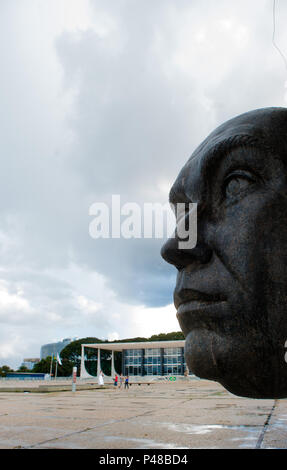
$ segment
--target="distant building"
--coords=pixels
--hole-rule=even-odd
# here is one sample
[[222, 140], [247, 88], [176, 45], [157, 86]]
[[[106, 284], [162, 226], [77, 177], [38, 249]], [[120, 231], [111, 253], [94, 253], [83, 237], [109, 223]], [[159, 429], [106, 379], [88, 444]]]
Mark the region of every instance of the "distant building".
[[[97, 376], [101, 369], [101, 350], [106, 350], [111, 351], [111, 376], [114, 377], [116, 373], [122, 372], [123, 375], [138, 376], [183, 376], [189, 373], [185, 362], [184, 351], [185, 340], [174, 340], [170, 341], [154, 341], [140, 342], [108, 343], [82, 344], [81, 363], [81, 378], [86, 378], [90, 376], [85, 367], [85, 348], [92, 348], [98, 350]], [[122, 362], [121, 371], [116, 371], [114, 364], [114, 351], [122, 352]]]
[[21, 367], [25, 367], [30, 370], [32, 370], [35, 364], [38, 364], [36, 363], [40, 362], [40, 358], [28, 358], [24, 359], [21, 365]]
[[28, 373], [14, 372], [10, 372], [12, 373], [7, 373], [6, 378], [7, 379], [29, 380], [45, 380], [45, 379], [47, 376], [47, 374], [43, 373], [31, 373], [33, 372]]
[[44, 359], [49, 356], [55, 356], [61, 352], [67, 345], [71, 343], [71, 342], [75, 340], [71, 338], [66, 338], [61, 341], [54, 343], [46, 344], [41, 347], [40, 356], [41, 359]]

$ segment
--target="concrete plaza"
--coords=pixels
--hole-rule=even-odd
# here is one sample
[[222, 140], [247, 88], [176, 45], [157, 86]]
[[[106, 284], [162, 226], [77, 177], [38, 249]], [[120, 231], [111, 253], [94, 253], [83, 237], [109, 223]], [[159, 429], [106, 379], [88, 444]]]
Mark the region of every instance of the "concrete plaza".
[[[72, 449], [175, 449], [214, 448], [218, 449], [237, 448], [287, 448], [287, 400], [256, 400], [237, 397], [231, 394], [218, 384], [211, 381], [193, 379], [161, 382], [155, 382], [150, 385], [132, 385], [129, 390], [115, 389], [112, 384], [104, 388], [80, 389], [79, 384], [76, 392], [68, 391], [51, 391], [47, 393], [35, 393], [31, 391], [5, 391], [5, 385], [1, 384], [0, 403], [0, 448]], [[7, 381], [6, 386], [11, 390], [16, 390], [11, 387]], [[18, 387], [24, 387], [22, 382]]]

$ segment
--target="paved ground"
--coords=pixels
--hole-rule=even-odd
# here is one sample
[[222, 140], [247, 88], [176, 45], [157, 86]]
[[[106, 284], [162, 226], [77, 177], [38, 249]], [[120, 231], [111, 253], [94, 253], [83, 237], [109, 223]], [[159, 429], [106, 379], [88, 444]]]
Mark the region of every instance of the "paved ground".
[[256, 400], [241, 398], [230, 394], [215, 382], [200, 380], [178, 381], [167, 383], [157, 383], [150, 385], [134, 385], [128, 390], [116, 390], [111, 386], [106, 389], [82, 390], [74, 393], [70, 391], [45, 393], [0, 392], [0, 448], [18, 448], [105, 449], [139, 449], [236, 448], [287, 448], [287, 400]]

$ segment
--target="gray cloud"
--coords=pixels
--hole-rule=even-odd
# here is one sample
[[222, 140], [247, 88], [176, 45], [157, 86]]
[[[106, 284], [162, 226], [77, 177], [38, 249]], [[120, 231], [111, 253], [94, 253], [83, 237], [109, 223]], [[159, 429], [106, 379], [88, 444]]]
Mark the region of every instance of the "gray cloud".
[[[176, 271], [163, 262], [158, 254], [162, 240], [93, 240], [89, 235], [89, 206], [96, 201], [111, 202], [111, 194], [120, 194], [123, 202], [166, 202], [170, 185], [193, 150], [210, 131], [226, 119], [253, 108], [268, 106], [284, 106], [284, 82], [287, 77], [282, 60], [272, 46], [272, 2], [259, 0], [251, 2], [169, 0], [145, 1], [118, 0], [82, 2], [51, 0], [47, 9], [40, 0], [30, 1], [2, 2], [0, 9], [0, 52], [1, 58], [0, 95], [1, 104], [0, 129], [2, 150], [0, 180], [0, 280], [6, 283], [6, 307], [2, 304], [0, 316], [3, 360], [13, 355], [18, 358], [26, 352], [37, 354], [41, 344], [63, 337], [93, 334], [106, 337], [115, 332], [124, 336], [140, 334], [144, 329], [144, 321], [137, 318], [137, 307], [160, 307], [172, 303], [172, 291]], [[287, 42], [286, 22], [287, 6], [281, 2], [277, 26], [277, 41], [283, 50]], [[20, 300], [12, 310], [18, 292]]]

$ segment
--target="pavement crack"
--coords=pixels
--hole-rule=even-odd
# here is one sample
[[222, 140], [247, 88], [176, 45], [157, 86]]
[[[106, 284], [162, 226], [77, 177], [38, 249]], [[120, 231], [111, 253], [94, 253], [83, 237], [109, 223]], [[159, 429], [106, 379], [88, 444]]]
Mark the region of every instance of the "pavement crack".
[[260, 449], [262, 445], [265, 435], [266, 432], [268, 428], [270, 421], [271, 418], [277, 404], [277, 400], [275, 400], [273, 405], [269, 413], [265, 422], [263, 428], [259, 437], [255, 448], [258, 449]]
[[139, 417], [145, 416], [152, 413], [152, 411], [147, 411], [147, 412], [139, 414], [131, 418], [126, 418], [115, 420], [111, 420], [111, 421], [96, 425], [97, 426], [88, 427], [84, 429], [65, 434], [57, 437], [26, 446], [17, 446], [13, 448], [15, 449], [29, 449], [44, 445], [51, 442], [56, 441], [70, 437], [74, 435], [78, 435], [92, 430], [113, 424], [124, 422], [135, 419]]

